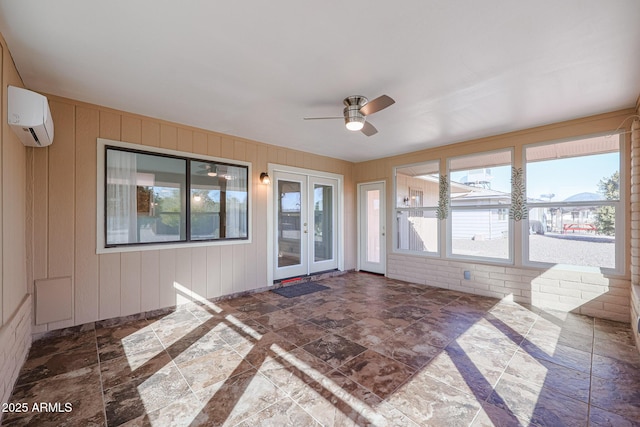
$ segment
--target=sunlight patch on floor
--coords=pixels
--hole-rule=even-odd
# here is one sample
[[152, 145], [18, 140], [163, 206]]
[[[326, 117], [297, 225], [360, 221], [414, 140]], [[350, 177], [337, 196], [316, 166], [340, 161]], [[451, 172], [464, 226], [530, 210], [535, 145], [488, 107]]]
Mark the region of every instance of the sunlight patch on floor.
[[176, 305], [179, 305], [191, 302], [196, 302], [200, 304], [208, 309], [212, 310], [217, 313], [221, 313], [223, 310], [218, 306], [204, 297], [180, 284], [180, 283], [174, 281], [173, 286], [178, 292], [176, 295]]

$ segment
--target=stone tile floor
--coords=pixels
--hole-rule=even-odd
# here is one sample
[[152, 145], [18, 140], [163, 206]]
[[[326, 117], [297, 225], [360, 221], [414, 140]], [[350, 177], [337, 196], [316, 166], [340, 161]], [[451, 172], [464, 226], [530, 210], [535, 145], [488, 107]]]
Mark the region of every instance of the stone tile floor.
[[[1, 425], [158, 426], [236, 425], [241, 426], [347, 426], [351, 425], [438, 426], [640, 426], [640, 356], [634, 347], [630, 325], [570, 314], [545, 311], [505, 301], [405, 283], [364, 273], [350, 273], [320, 281], [331, 289], [292, 299], [265, 292], [214, 303], [187, 304], [171, 311], [133, 318], [105, 321], [69, 330], [66, 334], [35, 341], [10, 399], [14, 409], [26, 405], [26, 412], [5, 412]], [[33, 404], [52, 403], [48, 411], [33, 411]]]

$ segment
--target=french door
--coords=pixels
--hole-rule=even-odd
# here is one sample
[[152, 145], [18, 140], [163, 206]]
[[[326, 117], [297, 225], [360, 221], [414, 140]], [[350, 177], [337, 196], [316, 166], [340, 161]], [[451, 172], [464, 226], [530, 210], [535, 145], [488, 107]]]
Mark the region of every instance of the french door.
[[338, 180], [330, 178], [313, 176], [299, 173], [276, 171], [274, 175], [273, 200], [275, 210], [274, 221], [274, 279], [284, 279], [338, 268], [337, 239], [337, 214]]

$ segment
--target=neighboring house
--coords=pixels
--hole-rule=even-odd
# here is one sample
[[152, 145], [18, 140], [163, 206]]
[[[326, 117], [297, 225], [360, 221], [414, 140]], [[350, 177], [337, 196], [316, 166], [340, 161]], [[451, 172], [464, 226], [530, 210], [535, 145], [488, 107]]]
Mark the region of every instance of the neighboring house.
[[509, 206], [511, 202], [511, 194], [490, 189], [480, 186], [452, 183], [452, 189], [457, 191], [450, 196], [452, 206], [471, 206], [504, 204], [505, 208], [500, 208], [488, 210], [477, 209], [471, 210], [456, 210], [456, 226], [452, 231], [452, 239], [494, 240], [506, 237], [509, 226]]

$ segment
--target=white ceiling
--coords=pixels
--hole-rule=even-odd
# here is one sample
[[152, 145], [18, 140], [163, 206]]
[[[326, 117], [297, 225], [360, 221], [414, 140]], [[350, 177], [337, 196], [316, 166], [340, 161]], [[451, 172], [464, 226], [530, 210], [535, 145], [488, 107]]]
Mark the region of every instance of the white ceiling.
[[[401, 2], [361, 0], [312, 2], [296, 0], [253, 1], [87, 0], [0, 0], [0, 27], [25, 85], [30, 89], [273, 144], [353, 161], [362, 161], [634, 106], [640, 91], [640, 0], [540, 0], [527, 2], [508, 0], [405, 0]], [[343, 97], [357, 94], [373, 98], [386, 93], [396, 100], [396, 104], [367, 118], [380, 132], [372, 137], [346, 130], [341, 120], [303, 121], [305, 116], [341, 116]]]

